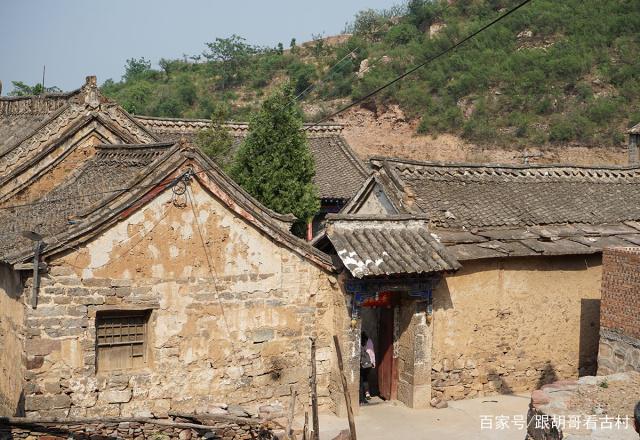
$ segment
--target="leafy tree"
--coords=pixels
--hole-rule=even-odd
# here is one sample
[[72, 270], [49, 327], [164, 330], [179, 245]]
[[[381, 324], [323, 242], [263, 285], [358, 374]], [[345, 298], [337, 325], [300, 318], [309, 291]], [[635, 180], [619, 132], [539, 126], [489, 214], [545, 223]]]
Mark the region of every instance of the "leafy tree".
[[201, 130], [196, 137], [196, 144], [203, 152], [217, 163], [221, 167], [226, 171], [232, 162], [232, 156], [231, 152], [233, 143], [233, 139], [227, 127], [224, 125], [228, 117], [229, 111], [227, 107], [221, 104], [213, 104], [213, 109], [211, 117], [211, 125], [205, 129]]
[[258, 48], [247, 43], [245, 39], [237, 35], [233, 34], [230, 38], [216, 38], [215, 42], [206, 43], [209, 52], [203, 52], [203, 56], [209, 61], [216, 61], [220, 63], [221, 68], [222, 88], [232, 84], [235, 79], [239, 79], [239, 73], [245, 65], [249, 62], [250, 56], [258, 53]]
[[128, 81], [140, 79], [143, 75], [151, 70], [151, 62], [143, 57], [138, 59], [132, 58], [126, 60], [125, 69], [125, 73], [123, 77], [125, 81]]
[[21, 81], [12, 81], [13, 90], [7, 94], [10, 96], [19, 96], [40, 95], [46, 93], [57, 93], [61, 92], [61, 89], [55, 86], [49, 87], [45, 87], [40, 83], [30, 86], [25, 83]]
[[298, 226], [307, 223], [319, 211], [319, 203], [316, 189], [312, 181], [315, 174], [314, 163], [302, 125], [302, 115], [300, 109], [291, 104], [294, 99], [293, 86], [287, 84], [265, 99], [260, 109], [250, 121], [249, 134], [239, 149], [236, 160], [231, 170], [232, 177], [248, 192], [274, 211], [285, 214], [292, 213], [299, 219]]

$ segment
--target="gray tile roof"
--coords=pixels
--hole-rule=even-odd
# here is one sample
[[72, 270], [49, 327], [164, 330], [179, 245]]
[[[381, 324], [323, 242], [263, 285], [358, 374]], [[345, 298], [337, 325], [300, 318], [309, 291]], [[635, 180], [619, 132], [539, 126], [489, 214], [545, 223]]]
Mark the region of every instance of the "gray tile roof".
[[200, 184], [209, 185], [226, 195], [221, 199], [230, 209], [267, 235], [300, 255], [330, 271], [336, 270], [330, 257], [290, 233], [290, 228], [295, 216], [275, 213], [259, 203], [228, 177], [212, 162], [197, 150], [172, 143], [135, 145], [98, 145], [96, 155], [73, 173], [69, 178], [39, 199], [25, 204], [0, 207], [0, 261], [11, 263], [23, 262], [33, 257], [33, 243], [21, 235], [25, 231], [33, 231], [43, 236], [46, 244], [43, 255], [47, 256], [71, 249], [110, 225], [122, 220], [142, 206], [150, 196], [175, 182], [175, 175], [184, 175], [187, 169], [192, 169], [191, 178], [200, 179]]
[[328, 215], [327, 220], [327, 236], [344, 265], [355, 278], [390, 275], [421, 274], [456, 270], [461, 267], [457, 260], [431, 235], [427, 227], [426, 218], [417, 216], [372, 216], [350, 215]]
[[[310, 149], [315, 160], [316, 168], [315, 184], [317, 185], [320, 198], [327, 199], [349, 199], [354, 196], [368, 176], [369, 172], [341, 135], [342, 127], [338, 125], [321, 125], [305, 124]], [[204, 119], [173, 119], [136, 116], [137, 120], [150, 131], [164, 141], [174, 141], [183, 137], [193, 143], [197, 132], [208, 126], [209, 121]], [[248, 132], [248, 123], [228, 123], [229, 130], [235, 139], [235, 145], [237, 148]]]
[[0, 155], [4, 154], [34, 132], [50, 118], [67, 105], [69, 101], [79, 91], [63, 94], [52, 94], [40, 96], [14, 97], [0, 97]]
[[[400, 212], [426, 215], [432, 234], [460, 261], [488, 258], [545, 255], [573, 255], [597, 253], [610, 246], [628, 246], [640, 243], [640, 167], [519, 166], [428, 163], [386, 158], [373, 158], [372, 162], [385, 191], [395, 197]], [[355, 199], [349, 206], [358, 207]]]
[[473, 231], [467, 231], [440, 229], [434, 230], [433, 235], [460, 261], [472, 260], [486, 258], [527, 256], [548, 255], [574, 255], [599, 253], [606, 247], [626, 247], [640, 244], [640, 224], [635, 222], [627, 222], [611, 225], [549, 225], [537, 227], [528, 227], [516, 229], [494, 228], [473, 229]]
[[640, 168], [598, 168], [567, 166], [519, 166], [422, 163], [395, 159], [382, 160], [374, 159], [373, 164], [386, 170], [404, 190], [408, 209], [413, 212], [426, 214], [434, 226], [445, 228], [517, 227], [553, 224], [613, 224], [628, 220], [640, 220]]
[[151, 144], [147, 145], [111, 145], [99, 147], [95, 156], [80, 167], [62, 184], [56, 187], [39, 199], [28, 203], [13, 205], [9, 204], [0, 210], [0, 260], [5, 260], [11, 255], [28, 246], [30, 242], [22, 236], [22, 231], [33, 231], [45, 237], [51, 237], [68, 229], [71, 224], [99, 202], [125, 192], [130, 186], [141, 171], [168, 151], [173, 144]]

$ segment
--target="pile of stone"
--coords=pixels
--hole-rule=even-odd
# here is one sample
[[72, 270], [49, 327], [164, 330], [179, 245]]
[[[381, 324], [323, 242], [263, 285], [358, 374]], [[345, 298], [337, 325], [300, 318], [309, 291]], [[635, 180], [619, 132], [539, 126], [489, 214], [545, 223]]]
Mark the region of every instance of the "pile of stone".
[[[275, 425], [268, 421], [252, 418], [248, 416], [203, 414], [196, 416], [180, 416], [169, 419], [119, 418], [59, 420], [54, 419], [0, 418], [0, 440], [18, 439], [29, 440], [64, 440], [70, 438], [78, 440], [109, 439], [158, 440], [195, 440], [199, 439], [244, 440], [254, 439], [271, 440], [277, 438], [272, 429]], [[235, 407], [231, 411], [238, 413]]]
[[545, 385], [541, 389], [533, 391], [528, 414], [528, 433], [527, 440], [638, 440], [638, 435], [633, 426], [633, 408], [640, 396], [637, 392], [640, 381], [640, 372], [628, 372], [604, 376], [585, 376], [575, 380], [564, 380]]

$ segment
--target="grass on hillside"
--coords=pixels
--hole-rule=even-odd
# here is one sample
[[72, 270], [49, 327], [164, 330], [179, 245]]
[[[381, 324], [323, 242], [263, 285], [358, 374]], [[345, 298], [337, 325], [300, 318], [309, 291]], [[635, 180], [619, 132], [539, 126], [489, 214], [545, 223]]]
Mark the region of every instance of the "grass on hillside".
[[[477, 144], [534, 145], [573, 143], [614, 146], [624, 142], [624, 129], [640, 120], [640, 3], [636, 0], [534, 0], [529, 4], [454, 52], [419, 70], [409, 77], [382, 92], [367, 107], [378, 107], [397, 102], [409, 117], [419, 119], [419, 132], [434, 134], [445, 132], [460, 135]], [[459, 0], [449, 5], [446, 1], [413, 0], [391, 10], [359, 12], [348, 29], [352, 36], [337, 45], [318, 37], [303, 46], [293, 43], [273, 48], [255, 47], [236, 35], [206, 44], [205, 54], [176, 60], [160, 60], [160, 69], [153, 69], [147, 60], [129, 60], [122, 81], [108, 80], [102, 87], [103, 92], [122, 104], [128, 111], [138, 114], [174, 117], [209, 117], [216, 103], [222, 102], [229, 106], [233, 119], [248, 119], [271, 86], [290, 79], [305, 102], [329, 112], [332, 102], [357, 99], [467, 35], [519, 2], [512, 0]], [[364, 59], [371, 66], [363, 76], [357, 74]], [[307, 115], [310, 120], [321, 115]]]

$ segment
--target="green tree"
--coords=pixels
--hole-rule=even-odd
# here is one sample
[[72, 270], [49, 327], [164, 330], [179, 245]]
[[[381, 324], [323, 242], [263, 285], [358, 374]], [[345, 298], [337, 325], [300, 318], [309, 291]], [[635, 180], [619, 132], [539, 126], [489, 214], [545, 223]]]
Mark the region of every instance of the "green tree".
[[201, 130], [196, 137], [196, 145], [208, 156], [227, 172], [232, 161], [232, 151], [233, 139], [227, 127], [224, 125], [228, 116], [228, 108], [222, 104], [213, 104], [213, 109], [211, 117], [211, 125], [205, 129]]
[[61, 89], [55, 86], [49, 87], [45, 87], [40, 83], [31, 86], [21, 81], [12, 81], [13, 90], [7, 94], [10, 96], [20, 96], [39, 95], [45, 93], [57, 93], [61, 92]]
[[265, 99], [260, 109], [250, 120], [249, 133], [239, 150], [231, 172], [232, 177], [248, 192], [268, 207], [282, 214], [293, 213], [299, 220], [296, 230], [300, 231], [300, 226], [309, 222], [319, 209], [319, 202], [316, 188], [312, 181], [315, 174], [315, 166], [302, 125], [302, 114], [299, 108], [291, 104], [294, 100], [293, 85], [287, 84]]
[[257, 47], [248, 44], [244, 38], [234, 34], [228, 38], [216, 38], [215, 42], [206, 43], [208, 50], [202, 54], [208, 61], [220, 63], [221, 70], [222, 88], [232, 84], [237, 80], [241, 79], [239, 74], [248, 63], [251, 56], [259, 52]]
[[125, 81], [130, 81], [134, 80], [139, 79], [146, 73], [151, 71], [151, 62], [142, 57], [138, 59], [132, 58], [126, 60], [125, 69], [125, 73], [123, 77]]

